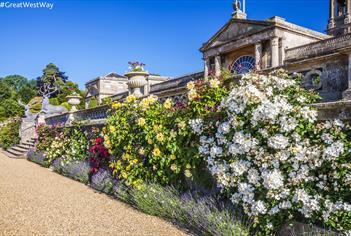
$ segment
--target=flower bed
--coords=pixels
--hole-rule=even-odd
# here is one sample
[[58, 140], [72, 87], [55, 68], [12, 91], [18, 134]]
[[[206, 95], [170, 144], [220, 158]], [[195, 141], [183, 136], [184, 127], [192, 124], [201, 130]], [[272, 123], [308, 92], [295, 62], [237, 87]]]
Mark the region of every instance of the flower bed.
[[[244, 235], [250, 230], [250, 235], [272, 235], [278, 232], [282, 226], [294, 221], [323, 225], [345, 233], [351, 230], [351, 174], [350, 155], [351, 141], [349, 128], [340, 121], [318, 122], [316, 118], [317, 112], [307, 105], [318, 100], [318, 95], [300, 88], [300, 78], [288, 76], [283, 72], [279, 71], [274, 74], [268, 75], [249, 74], [231, 85], [223, 86], [224, 78], [208, 78], [188, 84], [189, 103], [174, 102], [168, 99], [163, 103], [153, 96], [139, 100], [130, 95], [123, 103], [116, 102], [111, 104], [111, 115], [102, 131], [91, 132], [89, 137], [79, 126], [68, 129], [60, 127], [40, 127], [37, 150], [45, 153], [45, 162], [55, 170], [70, 177], [89, 184], [95, 189], [110, 194], [114, 194], [144, 211], [176, 221], [180, 224], [192, 224], [193, 230], [206, 234], [225, 235], [242, 231]], [[230, 219], [224, 209], [207, 207], [212, 200], [197, 194], [190, 201], [193, 206], [185, 210], [187, 203], [182, 200], [183, 193], [194, 187], [201, 188], [213, 193], [213, 178], [221, 192], [220, 199], [237, 209], [241, 208], [250, 221], [246, 229], [239, 221], [229, 224]], [[166, 195], [173, 194], [170, 201], [150, 191], [162, 191]], [[127, 186], [128, 191], [123, 191], [123, 186]], [[173, 190], [173, 186], [178, 190], [176, 195]], [[213, 213], [215, 218], [207, 218]], [[224, 222], [216, 222], [220, 218]], [[31, 159], [36, 160], [36, 154]]]

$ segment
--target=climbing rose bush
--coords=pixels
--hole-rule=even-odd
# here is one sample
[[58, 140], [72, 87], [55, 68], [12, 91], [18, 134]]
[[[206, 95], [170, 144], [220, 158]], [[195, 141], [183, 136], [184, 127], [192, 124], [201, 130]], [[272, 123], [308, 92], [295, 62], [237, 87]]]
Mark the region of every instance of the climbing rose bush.
[[39, 126], [37, 130], [38, 138], [36, 145], [36, 149], [40, 151], [44, 151], [46, 161], [50, 164], [55, 160], [59, 158], [61, 159], [61, 164], [63, 165], [74, 162], [77, 162], [85, 159], [87, 155], [88, 141], [85, 134], [82, 129], [79, 125], [75, 126], [76, 127], [65, 128], [57, 126]]
[[150, 96], [141, 100], [137, 100], [132, 94], [122, 103], [114, 103], [112, 106], [112, 115], [108, 120], [105, 132], [105, 144], [110, 150], [114, 159], [109, 164], [117, 178], [122, 180], [128, 185], [139, 186], [145, 181], [151, 181], [163, 184], [179, 184], [187, 178], [191, 178], [193, 175], [194, 167], [198, 166], [200, 159], [197, 153], [197, 149], [191, 139], [192, 134], [187, 124], [187, 118], [181, 105], [175, 104], [169, 99], [164, 102], [158, 101], [157, 96]]
[[110, 158], [109, 160], [110, 155], [107, 148], [104, 145], [104, 141], [102, 137], [98, 137], [94, 140], [93, 144], [94, 142], [93, 147], [89, 148], [89, 156], [88, 158], [91, 169], [90, 168], [90, 173], [93, 174], [97, 173], [100, 168], [107, 168], [109, 165]]
[[[228, 97], [223, 99], [216, 115], [216, 119], [209, 121], [202, 119], [193, 119], [188, 123], [196, 134], [200, 136], [199, 154], [207, 160], [208, 168], [216, 179], [218, 185], [230, 198], [232, 202], [242, 206], [245, 213], [254, 220], [254, 235], [271, 235], [289, 220], [302, 220], [321, 223], [343, 232], [351, 230], [351, 164], [350, 151], [351, 144], [347, 132], [348, 128], [339, 120], [318, 123], [316, 110], [306, 105], [315, 101], [319, 98], [314, 94], [301, 88], [299, 77], [290, 77], [281, 71], [269, 75], [249, 74], [244, 76], [239, 82], [234, 85]], [[193, 98], [199, 92], [190, 84], [189, 96]]]

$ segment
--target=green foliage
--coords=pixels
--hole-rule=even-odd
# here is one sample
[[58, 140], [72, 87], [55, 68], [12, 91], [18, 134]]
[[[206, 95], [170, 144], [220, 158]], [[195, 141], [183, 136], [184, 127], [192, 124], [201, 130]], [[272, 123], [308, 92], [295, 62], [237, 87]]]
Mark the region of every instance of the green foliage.
[[2, 127], [0, 127], [0, 147], [1, 147], [6, 150], [7, 149], [19, 143], [20, 141], [19, 132], [21, 121], [18, 119], [14, 119], [4, 126]]
[[5, 99], [0, 101], [0, 107], [3, 109], [0, 109], [0, 120], [4, 120], [11, 117], [23, 116], [24, 114], [24, 108], [21, 106], [19, 104], [16, 100], [10, 99]]
[[59, 100], [58, 102], [58, 98], [50, 98], [49, 101], [50, 104], [53, 105], [57, 106], [60, 105]]
[[29, 100], [36, 96], [37, 92], [34, 81], [29, 81], [22, 76], [16, 75], [11, 75], [0, 79], [0, 121], [2, 121], [12, 117], [21, 116], [24, 114], [24, 108], [18, 104], [18, 99], [25, 103], [29, 102]]
[[98, 102], [96, 98], [94, 97], [92, 97], [89, 102], [88, 108], [94, 108], [98, 106]]
[[30, 100], [28, 104], [30, 105], [30, 112], [31, 112], [35, 114], [39, 113], [41, 111], [42, 105], [42, 97], [34, 97], [34, 98]]

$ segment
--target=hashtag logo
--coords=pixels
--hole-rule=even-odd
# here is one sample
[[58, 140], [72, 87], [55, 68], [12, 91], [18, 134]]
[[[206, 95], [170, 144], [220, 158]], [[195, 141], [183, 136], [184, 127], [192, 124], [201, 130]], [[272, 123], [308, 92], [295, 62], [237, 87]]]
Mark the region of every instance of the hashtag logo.
[[4, 8], [5, 6], [5, 2], [0, 2], [0, 8]]

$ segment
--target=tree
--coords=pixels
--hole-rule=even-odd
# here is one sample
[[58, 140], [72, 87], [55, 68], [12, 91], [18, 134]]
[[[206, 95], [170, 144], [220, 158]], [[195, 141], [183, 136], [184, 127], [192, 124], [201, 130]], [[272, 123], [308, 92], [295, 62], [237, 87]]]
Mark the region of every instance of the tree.
[[22, 87], [27, 85], [28, 83], [28, 79], [20, 75], [10, 75], [5, 77], [1, 80], [9, 86], [13, 88], [16, 92], [20, 91]]
[[[57, 85], [58, 87], [62, 87], [67, 81], [68, 80], [68, 76], [65, 75], [65, 72], [60, 71], [58, 67], [55, 64], [51, 63], [44, 68], [42, 76], [37, 78], [37, 86], [39, 90], [43, 85], [45, 83], [47, 83], [51, 85]], [[57, 92], [51, 95], [51, 97], [54, 97], [58, 95], [59, 91], [57, 91]]]

